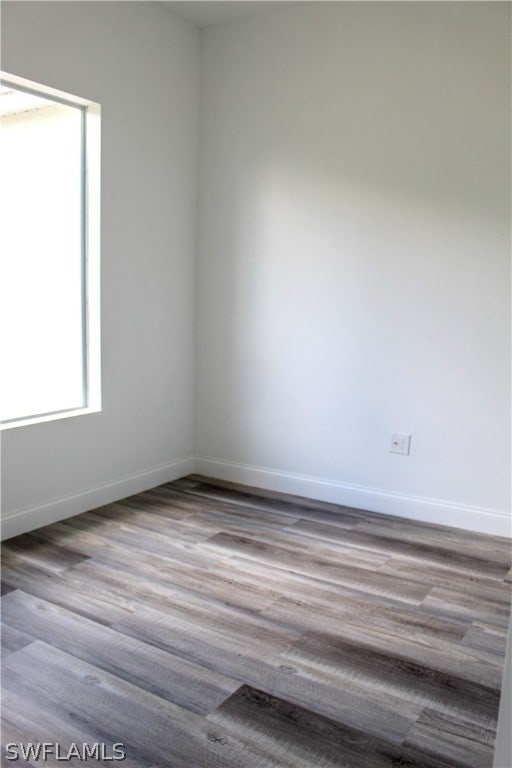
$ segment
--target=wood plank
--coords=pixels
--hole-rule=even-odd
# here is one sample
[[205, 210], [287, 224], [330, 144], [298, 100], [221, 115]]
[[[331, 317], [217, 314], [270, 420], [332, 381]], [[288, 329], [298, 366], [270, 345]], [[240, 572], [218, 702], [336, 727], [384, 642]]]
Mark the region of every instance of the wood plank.
[[[342, 531], [343, 535], [334, 543], [318, 539], [315, 544], [315, 559], [321, 559], [338, 564], [351, 565], [358, 567], [374, 569], [385, 564], [389, 558], [389, 554], [361, 547], [355, 548], [346, 543], [345, 535], [346, 531]], [[267, 530], [259, 523], [257, 535], [258, 541], [274, 546], [284, 546], [288, 550], [305, 555], [311, 555], [311, 542], [308, 537], [298, 533], [294, 524], [283, 531]], [[238, 531], [233, 531], [234, 535], [254, 536], [254, 532], [246, 526], [240, 526]], [[211, 535], [220, 535], [227, 532], [224, 530]]]
[[[22, 628], [16, 629], [2, 622], [1, 635], [1, 654], [3, 658], [10, 653], [15, 652], [19, 650], [34, 641], [34, 637], [25, 631], [28, 625], [24, 625]], [[2, 602], [2, 612], [3, 610], [4, 602]]]
[[504, 627], [508, 626], [510, 618], [510, 603], [506, 603], [500, 598], [492, 600], [491, 598], [475, 600], [474, 596], [465, 592], [439, 587], [434, 587], [421, 604], [421, 610], [440, 617], [444, 616], [448, 618], [461, 619], [468, 621], [483, 621], [490, 624]]
[[343, 687], [353, 679], [366, 686], [374, 698], [377, 690], [415, 704], [454, 714], [467, 720], [471, 718], [478, 723], [495, 725], [499, 706], [499, 690], [484, 683], [476, 683], [463, 677], [420, 664], [409, 657], [402, 658], [399, 650], [383, 652], [363, 645], [358, 641], [338, 635], [324, 635], [317, 632], [307, 634], [282, 653], [282, 658], [300, 667], [304, 665], [326, 672]]
[[121, 600], [119, 595], [114, 595], [106, 589], [99, 589], [95, 584], [93, 588], [83, 580], [77, 579], [71, 572], [62, 577], [51, 576], [33, 567], [10, 562], [7, 565], [4, 561], [3, 567], [4, 577], [17, 588], [35, 596], [69, 609], [77, 613], [109, 626], [116, 621], [122, 620], [127, 613], [131, 613], [134, 609], [132, 600], [125, 595]]
[[201, 566], [206, 564], [204, 554], [198, 549], [191, 546], [189, 542], [181, 540], [175, 537], [171, 539], [163, 532], [158, 533], [132, 525], [124, 521], [120, 525], [104, 516], [89, 512], [86, 518], [72, 518], [69, 522], [70, 527], [78, 528], [85, 531], [94, 530], [94, 534], [106, 540], [110, 540], [114, 531], [116, 543], [152, 556], [157, 555], [168, 560], [183, 562]]
[[194, 632], [186, 622], [170, 618], [164, 613], [141, 606], [135, 615], [115, 626], [117, 630], [233, 679], [255, 685], [264, 683], [267, 689], [277, 695], [284, 695], [290, 700], [302, 703], [306, 689], [311, 708], [321, 714], [336, 718], [343, 714], [344, 721], [356, 727], [365, 724], [368, 732], [386, 736], [400, 743], [421, 710], [410, 703], [391, 696], [368, 703], [366, 687], [353, 685], [342, 688], [331, 679], [308, 670], [302, 674], [280, 654], [292, 643], [284, 641], [272, 644], [209, 632], [202, 627], [194, 626]]
[[316, 629], [329, 632], [336, 632], [341, 625], [349, 625], [354, 628], [371, 629], [378, 629], [398, 638], [403, 637], [428, 641], [434, 646], [437, 638], [458, 642], [462, 640], [469, 628], [468, 622], [434, 617], [421, 612], [415, 607], [376, 600], [373, 596], [369, 600], [367, 594], [352, 590], [335, 591], [319, 590], [317, 583], [304, 584], [300, 582], [294, 584], [295, 590], [287, 585], [283, 592], [286, 596], [274, 602], [262, 611], [262, 615], [286, 621], [292, 626], [300, 626], [307, 630]]
[[[128, 500], [110, 504], [62, 521], [63, 525], [67, 523], [71, 525], [75, 524], [84, 530], [101, 527], [101, 519], [111, 523], [115, 522], [121, 526], [138, 527], [144, 532], [149, 531], [191, 541], [195, 541], [200, 535], [200, 531], [188, 522], [194, 515], [189, 515], [184, 519], [175, 519], [165, 511], [152, 509], [150, 504], [133, 504]], [[42, 541], [54, 541], [52, 535], [55, 530], [55, 524], [32, 531], [31, 536], [35, 539]], [[205, 537], [209, 530], [216, 530], [215, 526], [206, 527]], [[64, 529], [62, 529], [62, 540], [65, 541]]]
[[[273, 562], [265, 562], [226, 552], [226, 557], [220, 549], [217, 557], [215, 571], [229, 579], [235, 572], [237, 580], [241, 580], [273, 590], [274, 601], [289, 600], [293, 602], [331, 607], [335, 606], [346, 614], [351, 605], [356, 611], [362, 604], [366, 607], [385, 607], [418, 611], [418, 606], [404, 601], [397, 597], [386, 594], [377, 594], [367, 587], [359, 588], [322, 579], [287, 568], [280, 567]], [[261, 611], [267, 611], [266, 607], [262, 606]]]
[[[89, 512], [82, 516], [63, 521], [57, 525], [55, 529], [60, 535], [60, 531], [66, 531], [72, 541], [77, 542], [76, 546], [81, 546], [93, 556], [104, 553], [108, 556], [110, 552], [114, 555], [127, 557], [138, 550], [142, 557], [150, 557], [155, 555], [170, 562], [190, 562], [189, 552], [194, 559], [193, 546], [186, 546], [186, 542], [179, 541], [177, 536], [172, 538], [164, 534], [151, 536], [151, 531], [145, 531], [139, 527], [131, 525], [129, 519], [122, 520], [118, 523], [94, 512]], [[155, 547], [144, 545], [145, 539], [149, 542], [154, 541]], [[140, 538], [141, 546], [137, 546]]]
[[194, 474], [184, 477], [172, 482], [172, 487], [179, 489], [190, 489], [194, 488], [198, 486], [200, 481]]
[[[331, 513], [332, 522], [341, 521], [344, 515], [350, 516], [354, 521], [359, 522], [363, 520], [398, 520], [395, 516], [380, 514], [331, 502], [251, 486], [243, 485], [215, 478], [206, 477], [201, 475], [192, 475], [181, 480], [175, 481], [165, 486], [180, 487], [185, 491], [198, 496], [220, 500], [225, 499], [234, 504], [238, 503], [256, 508], [265, 507], [283, 510], [283, 514], [287, 514], [301, 518], [306, 517], [311, 513], [314, 519], [320, 521], [325, 513]], [[182, 480], [193, 479], [196, 483], [194, 487], [187, 490], [182, 486]]]
[[[242, 753], [238, 741], [216, 723], [214, 728], [203, 718], [162, 699], [96, 667], [38, 641], [7, 658], [4, 663], [4, 675], [11, 684], [32, 692], [32, 696], [46, 696], [52, 698], [60, 709], [68, 707], [70, 701], [77, 702], [76, 713], [80, 721], [93, 731], [108, 729], [106, 734], [113, 742], [124, 741], [128, 758], [141, 755], [174, 768], [189, 768], [193, 765], [199, 768], [261, 768], [262, 762]], [[25, 674], [28, 667], [30, 674]]]
[[462, 644], [475, 649], [480, 649], [490, 653], [496, 654], [500, 660], [504, 657], [506, 649], [507, 635], [507, 629], [482, 622], [473, 622], [463, 637]]
[[479, 572], [463, 573], [453, 569], [435, 564], [405, 559], [401, 557], [392, 557], [378, 569], [383, 573], [385, 573], [414, 582], [428, 584], [432, 587], [439, 587], [451, 589], [471, 595], [478, 603], [488, 600], [508, 605], [512, 594], [512, 588], [500, 579], [489, 577]]
[[386, 741], [375, 738], [315, 713], [258, 689], [245, 685], [236, 692], [214, 713], [208, 716], [209, 721], [219, 724], [249, 743], [249, 749], [271, 756], [281, 768], [310, 768], [317, 765], [326, 768], [394, 768], [399, 765], [409, 768], [432, 768], [447, 764], [423, 758], [420, 754], [413, 755], [411, 751], [398, 749]]
[[257, 506], [253, 506], [223, 498], [210, 496], [206, 494], [186, 491], [176, 488], [174, 483], [158, 487], [158, 493], [162, 495], [159, 499], [165, 499], [165, 503], [170, 503], [190, 512], [201, 513], [220, 513], [228, 516], [233, 519], [239, 518], [243, 522], [252, 516], [261, 519], [262, 523], [282, 527], [288, 526], [297, 520], [298, 516], [294, 514], [289, 505], [285, 505], [282, 511], [280, 505], [271, 503]]
[[373, 514], [361, 520], [357, 527], [358, 531], [368, 533], [390, 539], [396, 542], [407, 542], [416, 540], [444, 550], [484, 559], [510, 566], [512, 555], [509, 538], [479, 533], [473, 531], [436, 524], [427, 523], [396, 517], [389, 517], [385, 520], [381, 519], [381, 515]]
[[131, 506], [136, 509], [140, 509], [142, 504], [144, 509], [150, 511], [154, 514], [159, 514], [168, 519], [181, 520], [185, 520], [192, 514], [194, 510], [188, 502], [188, 497], [181, 498], [178, 494], [169, 493], [165, 485], [123, 499], [122, 503], [127, 506]]
[[238, 683], [230, 679], [129, 637], [53, 604], [18, 591], [3, 603], [2, 616], [7, 632], [14, 632], [30, 625], [32, 636], [30, 642], [37, 638], [69, 654], [92, 664], [105, 671], [197, 714], [206, 714], [220, 704], [238, 687]]
[[455, 686], [457, 677], [499, 692], [501, 684], [502, 670], [502, 660], [495, 655], [454, 643], [438, 639], [435, 645], [427, 639], [404, 637], [389, 635], [387, 631], [377, 627], [363, 628], [344, 622], [339, 626], [337, 633], [331, 638], [327, 632], [310, 631], [304, 634], [302, 639], [309, 641], [321, 648], [323, 643], [335, 643], [339, 640], [351, 642], [377, 654], [382, 653], [394, 656], [397, 660], [406, 664], [416, 664], [453, 677]]
[[291, 530], [322, 541], [333, 541], [363, 551], [385, 554], [386, 559], [392, 555], [424, 563], [440, 565], [462, 573], [476, 573], [494, 578], [503, 578], [510, 567], [510, 552], [501, 548], [491, 553], [488, 546], [474, 545], [464, 541], [464, 546], [453, 546], [450, 539], [444, 539], [435, 534], [415, 531], [416, 535], [404, 534], [402, 530], [398, 531], [392, 530], [391, 535], [388, 525], [371, 523], [365, 525], [361, 524], [350, 530], [343, 530], [338, 527], [304, 520], [300, 520], [292, 526]]
[[[100, 574], [100, 569], [95, 567], [101, 565], [104, 569], [101, 573], [109, 590], [116, 571], [120, 574], [130, 574], [141, 579], [141, 587], [146, 579], [152, 582], [152, 588], [172, 589], [174, 593], [180, 592], [190, 598], [191, 593], [240, 609], [260, 611], [280, 597], [275, 582], [266, 584], [245, 577], [239, 568], [225, 567], [217, 558], [217, 566], [203, 569], [175, 561], [171, 562], [157, 556], [150, 557], [127, 549], [120, 550], [101, 551], [96, 558], [91, 558], [90, 565], [79, 566], [66, 578], [87, 581], [87, 574], [95, 573]], [[216, 578], [211, 578], [214, 570]]]
[[402, 580], [383, 574], [376, 575], [374, 571], [353, 565], [345, 565], [326, 557], [305, 558], [300, 554], [289, 548], [272, 545], [255, 538], [236, 536], [221, 532], [202, 543], [201, 548], [218, 548], [233, 552], [264, 563], [271, 563], [277, 570], [288, 569], [333, 583], [354, 587], [363, 591], [370, 591], [375, 594], [386, 595], [410, 603], [417, 604], [425, 598], [429, 590], [419, 584], [408, 584]]
[[[57, 703], [54, 697], [47, 695], [45, 691], [37, 690], [37, 695], [33, 689], [20, 682], [19, 677], [13, 678], [8, 669], [2, 679], [2, 728], [3, 744], [16, 744], [21, 754], [21, 743], [25, 746], [25, 754], [27, 758], [35, 753], [30, 750], [30, 743], [37, 751], [37, 745], [47, 743], [59, 744], [61, 749], [61, 757], [48, 753], [45, 760], [40, 754], [39, 759], [9, 761], [5, 758], [1, 765], [7, 766], [13, 765], [19, 768], [26, 766], [33, 768], [61, 768], [64, 764], [77, 768], [84, 763], [76, 759], [64, 762], [63, 757], [73, 744], [87, 744], [92, 747], [96, 743], [105, 745], [105, 755], [112, 754], [113, 744], [122, 740], [113, 737], [112, 733], [100, 723], [94, 724], [86, 722], [76, 702], [66, 702], [67, 706]], [[132, 748], [121, 764], [127, 768], [154, 768], [154, 761], [146, 755]]]
[[256, 510], [260, 513], [280, 514], [288, 519], [290, 525], [302, 518], [319, 520], [343, 527], [350, 528], [358, 524], [361, 520], [360, 511], [324, 502], [318, 502], [302, 498], [294, 502], [278, 498], [279, 494], [272, 494], [272, 497], [266, 497], [265, 494], [236, 491], [208, 483], [202, 483], [192, 489], [180, 490], [184, 495], [197, 499], [207, 499], [216, 504], [221, 504], [226, 508], [231, 508], [235, 514], [237, 510], [241, 513], [245, 509]]
[[43, 541], [30, 533], [11, 539], [3, 543], [4, 556], [12, 553], [28, 563], [36, 565], [40, 569], [49, 573], [58, 574], [63, 572], [86, 559], [83, 554], [66, 547]]
[[468, 722], [461, 719], [431, 710], [426, 709], [412, 728], [405, 742], [405, 746], [432, 758], [448, 760], [450, 764], [459, 768], [485, 768], [492, 765], [494, 742], [494, 731], [476, 724], [472, 721]]
[[272, 619], [263, 617], [260, 610], [253, 610], [189, 590], [184, 590], [171, 584], [146, 575], [139, 571], [135, 574], [124, 572], [120, 573], [93, 561], [74, 573], [74, 577], [82, 577], [90, 584], [107, 584], [111, 593], [122, 596], [128, 590], [135, 604], [140, 604], [172, 615], [177, 619], [192, 624], [196, 624], [210, 631], [230, 635], [241, 639], [286, 643], [295, 639], [301, 634], [303, 630], [295, 630]]

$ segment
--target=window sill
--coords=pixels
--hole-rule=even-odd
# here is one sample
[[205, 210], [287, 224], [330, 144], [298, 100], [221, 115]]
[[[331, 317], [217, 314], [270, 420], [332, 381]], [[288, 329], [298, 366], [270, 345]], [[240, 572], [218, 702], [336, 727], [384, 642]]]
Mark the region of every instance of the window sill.
[[81, 408], [45, 414], [3, 423], [0, 423], [0, 431], [23, 427], [47, 422], [54, 421], [101, 412], [101, 406]]

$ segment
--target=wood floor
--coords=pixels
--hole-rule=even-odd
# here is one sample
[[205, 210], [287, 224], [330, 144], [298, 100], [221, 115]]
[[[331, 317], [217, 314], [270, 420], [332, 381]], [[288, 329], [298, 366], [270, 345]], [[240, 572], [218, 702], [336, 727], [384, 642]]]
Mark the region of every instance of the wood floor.
[[[5, 542], [3, 549], [3, 744], [35, 742], [84, 743], [125, 744], [125, 765], [158, 768], [491, 768], [511, 589], [511, 549], [507, 540], [217, 483], [192, 476]], [[4, 765], [42, 765], [34, 760], [4, 761]], [[45, 766], [68, 765], [49, 755]]]

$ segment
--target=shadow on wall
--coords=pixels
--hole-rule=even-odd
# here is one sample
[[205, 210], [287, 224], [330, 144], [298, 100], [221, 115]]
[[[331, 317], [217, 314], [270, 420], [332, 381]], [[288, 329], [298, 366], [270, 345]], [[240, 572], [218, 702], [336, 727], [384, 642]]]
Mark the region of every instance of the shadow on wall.
[[[291, 440], [309, 463], [312, 444], [338, 442], [337, 458], [328, 470], [336, 476], [349, 461], [358, 440], [342, 443], [332, 433], [361, 435], [364, 441], [393, 430], [392, 414], [412, 432], [435, 425], [437, 413], [450, 411], [455, 419], [476, 410], [483, 391], [499, 396], [507, 381], [495, 379], [495, 349], [490, 339], [498, 339], [502, 308], [496, 304], [496, 281], [504, 262], [492, 263], [493, 255], [505, 251], [494, 211], [483, 211], [478, 219], [460, 205], [445, 206], [440, 200], [429, 208], [416, 198], [394, 198], [382, 188], [369, 189], [358, 183], [339, 181], [312, 172], [300, 174], [293, 164], [287, 172], [247, 170], [247, 189], [242, 178], [237, 185], [230, 268], [225, 270], [231, 288], [223, 294], [232, 306], [223, 308], [234, 320], [226, 325], [229, 346], [232, 438], [251, 452], [256, 449], [281, 466]], [[268, 439], [268, 412], [272, 413], [272, 444]], [[317, 471], [326, 472], [325, 455], [320, 456]], [[386, 474], [374, 477], [372, 482], [386, 484]]]
[[[405, 493], [503, 509], [508, 505], [510, 447], [504, 424], [509, 423], [509, 125], [505, 35], [497, 39], [497, 21], [481, 8], [424, 7], [431, 4], [328, 4], [237, 25], [236, 35], [214, 30], [206, 36], [205, 167], [202, 190], [198, 450], [205, 456]], [[412, 452], [408, 458], [389, 456], [389, 438], [395, 431], [413, 433]], [[493, 444], [492, 458], [481, 446]]]

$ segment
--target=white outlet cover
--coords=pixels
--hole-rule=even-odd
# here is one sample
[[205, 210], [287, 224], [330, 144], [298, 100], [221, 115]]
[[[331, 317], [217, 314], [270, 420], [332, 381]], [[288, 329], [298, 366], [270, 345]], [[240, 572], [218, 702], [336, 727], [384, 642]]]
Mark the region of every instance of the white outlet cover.
[[395, 433], [391, 435], [391, 441], [390, 452], [399, 454], [404, 455], [410, 455], [411, 434], [401, 433]]

